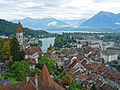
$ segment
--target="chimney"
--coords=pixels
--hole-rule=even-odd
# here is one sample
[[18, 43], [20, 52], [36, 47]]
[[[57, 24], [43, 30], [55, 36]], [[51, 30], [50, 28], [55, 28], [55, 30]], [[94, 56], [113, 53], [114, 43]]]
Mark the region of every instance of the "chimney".
[[38, 76], [36, 72], [35, 77], [35, 84], [38, 88]]

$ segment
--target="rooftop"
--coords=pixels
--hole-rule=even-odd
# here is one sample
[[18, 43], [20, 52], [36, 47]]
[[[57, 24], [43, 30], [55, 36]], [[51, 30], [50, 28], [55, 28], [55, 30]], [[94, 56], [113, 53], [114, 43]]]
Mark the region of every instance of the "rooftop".
[[85, 79], [89, 78], [89, 75], [81, 75], [80, 77], [81, 79]]
[[16, 32], [17, 33], [23, 33], [22, 27], [20, 22], [19, 22]]
[[109, 52], [102, 52], [102, 54], [107, 55], [113, 55], [117, 53]]

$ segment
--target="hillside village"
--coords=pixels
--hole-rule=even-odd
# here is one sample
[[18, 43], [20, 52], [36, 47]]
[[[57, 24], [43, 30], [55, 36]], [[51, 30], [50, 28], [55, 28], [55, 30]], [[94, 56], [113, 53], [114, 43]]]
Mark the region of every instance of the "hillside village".
[[[52, 90], [66, 90], [59, 85], [53, 81], [49, 73], [45, 64], [44, 65], [40, 74], [40, 76], [36, 75], [38, 74], [36, 73], [35, 77], [28, 77], [30, 76], [26, 77], [26, 79], [25, 80], [19, 83], [13, 84], [8, 80], [6, 80], [0, 81], [0, 90], [19, 90], [17, 89], [22, 90], [49, 90], [47, 89]], [[22, 27], [20, 22], [19, 22], [16, 32], [16, 37], [19, 43], [21, 51], [23, 49], [25, 52], [25, 59], [28, 63], [29, 65], [29, 69], [32, 70], [35, 68], [35, 64], [38, 63], [38, 59], [40, 54], [42, 54], [42, 50], [41, 50], [40, 46], [32, 47], [30, 47], [30, 43], [34, 44], [39, 42], [38, 41], [38, 40], [33, 39], [33, 41], [31, 38], [29, 42], [25, 42], [24, 39]], [[13, 64], [12, 57], [11, 60], [6, 60], [3, 64], [2, 62], [0, 67], [1, 67], [0, 74], [1, 78], [4, 73], [9, 67], [7, 67], [7, 65], [8, 64], [12, 62]], [[3, 39], [8, 39], [8, 37], [2, 36]], [[6, 67], [4, 67], [2, 66], [6, 66]]]
[[[31, 46], [31, 44], [38, 44], [39, 40], [40, 39], [28, 37], [24, 37], [24, 32], [22, 28], [20, 21], [16, 30], [16, 37], [19, 43], [20, 49], [24, 51], [25, 52], [25, 56], [24, 58], [27, 63], [28, 63], [30, 71], [34, 70], [36, 67], [36, 63], [37, 65], [40, 61], [39, 60], [42, 56], [46, 55], [49, 59], [53, 59], [56, 66], [62, 68], [63, 70], [62, 72], [66, 71], [66, 75], [67, 75], [73, 78], [75, 83], [79, 83], [81, 87], [77, 90], [81, 89], [84, 90], [106, 90], [107, 87], [107, 90], [119, 90], [120, 88], [120, 60], [119, 62], [120, 56], [120, 49], [119, 44], [117, 44], [111, 41], [107, 42], [105, 42], [102, 40], [98, 40], [93, 36], [87, 36], [82, 40], [77, 40], [74, 42], [69, 43], [71, 47], [65, 47], [65, 45], [58, 49], [60, 50], [55, 50], [53, 45], [53, 48], [48, 48], [48, 51], [45, 53], [42, 52], [40, 45], [35, 46]], [[25, 80], [18, 82], [14, 84], [12, 83], [8, 80], [1, 80], [0, 83], [0, 90], [66, 90], [64, 89], [72, 90], [67, 87], [69, 87], [73, 88], [72, 85], [67, 85], [63, 83], [61, 77], [59, 80], [58, 78], [58, 83], [57, 83], [51, 79], [57, 76], [48, 70], [46, 62], [44, 62], [44, 64], [40, 73], [40, 75], [35, 74], [35, 76], [33, 77], [29, 77], [29, 75], [27, 76]], [[12, 56], [10, 59], [0, 63], [0, 77], [4, 76], [4, 73], [11, 67], [14, 62]], [[10, 38], [8, 38], [8, 37], [3, 35], [1, 38], [7, 40], [8, 42]], [[103, 37], [105, 36], [100, 36]]]

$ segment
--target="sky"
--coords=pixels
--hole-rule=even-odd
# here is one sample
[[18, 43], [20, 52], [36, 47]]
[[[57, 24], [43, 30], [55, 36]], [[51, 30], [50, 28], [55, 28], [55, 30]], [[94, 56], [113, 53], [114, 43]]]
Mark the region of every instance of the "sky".
[[2, 19], [11, 20], [18, 19], [22, 19], [26, 17], [37, 18], [46, 18], [50, 17], [58, 19], [65, 19], [69, 20], [76, 19], [87, 19], [93, 16], [97, 13], [101, 11], [117, 13], [120, 13], [120, 0], [0, 0], [0, 18]]

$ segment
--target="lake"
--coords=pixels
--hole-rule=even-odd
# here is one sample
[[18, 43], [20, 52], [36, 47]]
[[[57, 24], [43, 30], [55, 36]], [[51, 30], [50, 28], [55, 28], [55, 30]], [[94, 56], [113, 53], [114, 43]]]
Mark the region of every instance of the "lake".
[[46, 52], [50, 45], [50, 44], [53, 45], [54, 45], [54, 43], [55, 37], [52, 37], [48, 38], [44, 38], [40, 39], [42, 42], [42, 47], [41, 48], [44, 53]]
[[[47, 32], [52, 33], [56, 34], [55, 33], [59, 34], [66, 33], [107, 33], [105, 32], [101, 32], [89, 31], [64, 31], [59, 30], [55, 31], [47, 31]], [[109, 31], [108, 33], [110, 33]]]

